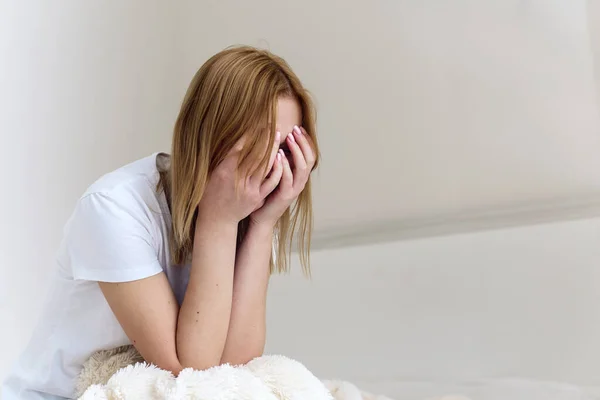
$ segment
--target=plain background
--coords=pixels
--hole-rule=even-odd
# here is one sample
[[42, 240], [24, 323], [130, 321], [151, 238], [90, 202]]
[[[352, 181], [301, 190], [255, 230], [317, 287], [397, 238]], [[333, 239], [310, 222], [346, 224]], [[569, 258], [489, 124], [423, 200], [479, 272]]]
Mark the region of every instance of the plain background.
[[[41, 306], [63, 226], [78, 196], [101, 174], [154, 151], [169, 150], [171, 129], [182, 97], [194, 72], [208, 56], [234, 43], [264, 46], [285, 57], [316, 97], [324, 164], [316, 177], [317, 249], [313, 262], [315, 277], [311, 284], [296, 276], [275, 278], [271, 288], [269, 350], [286, 353], [303, 360], [321, 376], [354, 379], [367, 385], [404, 380], [458, 380], [510, 376], [570, 382], [586, 385], [600, 384], [595, 368], [599, 353], [598, 220], [592, 219], [394, 242], [395, 235], [407, 236], [424, 225], [493, 215], [496, 221], [506, 216], [514, 226], [530, 221], [525, 214], [545, 209], [545, 220], [574, 216], [592, 216], [600, 185], [600, 116], [598, 112], [598, 9], [594, 1], [564, 0], [453, 1], [415, 0], [367, 2], [195, 1], [56, 2], [0, 0], [0, 169], [2, 173], [0, 246], [0, 377], [27, 341]], [[373, 241], [364, 234], [385, 226], [390, 237], [376, 237], [383, 244], [361, 245]], [[326, 249], [332, 242], [356, 246]], [[585, 213], [573, 209], [584, 203]]]

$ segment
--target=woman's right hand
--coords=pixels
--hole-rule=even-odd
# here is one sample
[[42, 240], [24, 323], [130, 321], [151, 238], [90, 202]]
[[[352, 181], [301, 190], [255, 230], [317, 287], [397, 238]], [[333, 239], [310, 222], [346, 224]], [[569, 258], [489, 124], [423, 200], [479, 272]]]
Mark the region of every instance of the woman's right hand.
[[203, 196], [199, 206], [199, 217], [216, 219], [222, 222], [236, 224], [264, 204], [266, 198], [279, 184], [283, 170], [281, 157], [278, 153], [281, 138], [281, 134], [277, 131], [268, 167], [266, 172], [260, 171], [246, 178], [243, 172], [237, 173], [239, 156], [243, 145], [241, 141], [232, 149], [228, 155], [215, 169], [210, 176]]

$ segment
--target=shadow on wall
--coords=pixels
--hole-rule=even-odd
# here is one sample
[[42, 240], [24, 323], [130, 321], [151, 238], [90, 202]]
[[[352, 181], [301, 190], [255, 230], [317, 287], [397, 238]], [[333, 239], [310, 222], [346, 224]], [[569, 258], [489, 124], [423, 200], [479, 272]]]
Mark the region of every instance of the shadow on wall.
[[381, 392], [402, 382], [465, 382], [479, 379], [513, 377], [587, 385], [600, 385], [595, 366], [599, 355], [600, 317], [596, 307], [600, 302], [600, 251], [597, 245], [600, 219], [589, 219], [475, 233], [315, 252], [313, 256], [314, 279], [306, 282], [299, 274], [276, 277], [270, 287], [267, 351], [283, 353], [302, 361], [319, 377], [348, 379], [364, 387]]

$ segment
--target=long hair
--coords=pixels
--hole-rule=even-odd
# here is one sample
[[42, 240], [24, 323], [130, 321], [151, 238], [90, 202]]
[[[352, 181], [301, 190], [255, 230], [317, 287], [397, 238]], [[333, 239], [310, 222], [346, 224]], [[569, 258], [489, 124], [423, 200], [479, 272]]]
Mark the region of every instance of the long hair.
[[[211, 174], [244, 134], [250, 132], [241, 153], [238, 167], [250, 175], [261, 169], [266, 170], [275, 136], [277, 107], [277, 100], [283, 97], [292, 98], [298, 102], [302, 113], [302, 125], [313, 142], [318, 165], [319, 153], [316, 135], [316, 117], [313, 103], [309, 94], [287, 63], [281, 58], [265, 50], [245, 46], [226, 49], [213, 56], [198, 70], [190, 84], [174, 127], [170, 165], [169, 169], [160, 172], [159, 188], [164, 190], [170, 204], [172, 224], [169, 242], [173, 264], [186, 263], [192, 255], [197, 209]], [[292, 207], [286, 211], [277, 224], [275, 233], [276, 241], [275, 257], [271, 257], [271, 272], [285, 272], [289, 270], [290, 258], [293, 242], [297, 243], [300, 261], [305, 274], [310, 275], [309, 255], [313, 221], [311, 184], [310, 179]], [[248, 218], [240, 222], [238, 229], [238, 244], [243, 238], [248, 226]]]

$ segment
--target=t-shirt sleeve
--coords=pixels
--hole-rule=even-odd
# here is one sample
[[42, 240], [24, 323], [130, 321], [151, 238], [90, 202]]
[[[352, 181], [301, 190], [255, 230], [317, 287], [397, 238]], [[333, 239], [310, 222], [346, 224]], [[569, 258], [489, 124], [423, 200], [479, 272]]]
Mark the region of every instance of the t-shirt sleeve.
[[163, 272], [157, 257], [157, 252], [152, 233], [152, 223], [142, 205], [114, 198], [103, 194], [90, 194], [79, 200], [76, 209], [67, 226], [63, 245], [74, 279], [104, 282], [124, 282], [142, 279]]

